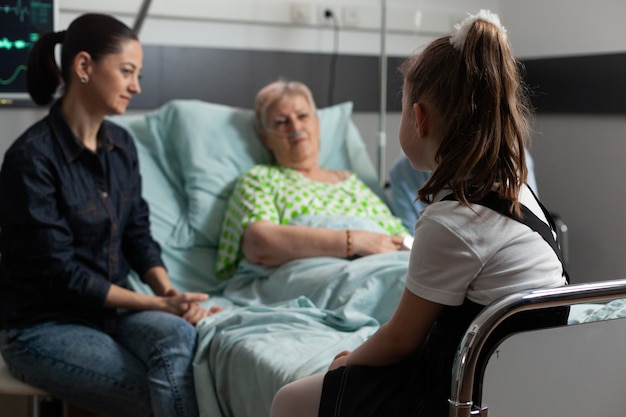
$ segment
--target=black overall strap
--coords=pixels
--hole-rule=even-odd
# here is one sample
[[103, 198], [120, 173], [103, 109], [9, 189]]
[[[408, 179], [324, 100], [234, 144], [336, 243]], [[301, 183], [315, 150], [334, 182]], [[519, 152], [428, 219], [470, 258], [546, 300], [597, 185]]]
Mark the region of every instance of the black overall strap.
[[[562, 259], [560, 248], [554, 236], [553, 231], [556, 231], [556, 226], [552, 217], [531, 189], [531, 192], [549, 222], [550, 226], [538, 218], [532, 211], [520, 203], [522, 216], [521, 218], [515, 215], [509, 211], [511, 201], [500, 198], [497, 192], [493, 191], [489, 192], [487, 196], [480, 200], [470, 202], [487, 207], [503, 215], [526, 225], [536, 232], [540, 234], [547, 243], [551, 246], [562, 265], [564, 276], [569, 284], [569, 277]], [[457, 201], [453, 194], [448, 194], [441, 200]]]

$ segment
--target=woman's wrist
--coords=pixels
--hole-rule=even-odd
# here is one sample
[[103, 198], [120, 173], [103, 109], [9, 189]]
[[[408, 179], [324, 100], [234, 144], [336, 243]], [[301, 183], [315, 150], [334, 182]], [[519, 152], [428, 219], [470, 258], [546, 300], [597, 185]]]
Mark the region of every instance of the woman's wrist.
[[346, 229], [346, 258], [350, 259], [353, 255], [353, 245], [352, 234], [350, 229]]
[[105, 307], [114, 308], [118, 308], [130, 310], [161, 310], [165, 308], [167, 304], [165, 297], [149, 295], [136, 292], [129, 289], [112, 284], [109, 289], [105, 303]]
[[162, 296], [167, 296], [172, 294], [168, 294], [173, 288], [167, 272], [165, 268], [161, 266], [156, 266], [151, 268], [146, 272], [142, 278], [144, 282], [148, 284], [153, 291], [155, 295]]

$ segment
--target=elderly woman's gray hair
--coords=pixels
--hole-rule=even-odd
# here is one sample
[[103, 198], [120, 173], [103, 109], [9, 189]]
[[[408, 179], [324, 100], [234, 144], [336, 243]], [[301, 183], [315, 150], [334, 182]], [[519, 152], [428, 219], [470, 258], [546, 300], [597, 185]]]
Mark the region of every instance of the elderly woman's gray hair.
[[306, 98], [311, 107], [312, 112], [316, 112], [316, 105], [311, 91], [304, 83], [296, 81], [289, 81], [281, 79], [271, 83], [262, 88], [257, 94], [255, 100], [255, 114], [258, 128], [265, 128], [267, 125], [267, 114], [268, 110], [272, 105], [285, 96], [294, 95], [300, 95]]

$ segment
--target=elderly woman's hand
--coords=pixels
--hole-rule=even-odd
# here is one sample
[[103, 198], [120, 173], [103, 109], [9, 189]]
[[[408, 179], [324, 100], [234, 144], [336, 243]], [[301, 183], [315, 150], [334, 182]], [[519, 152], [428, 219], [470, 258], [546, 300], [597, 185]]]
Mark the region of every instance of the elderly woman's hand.
[[351, 230], [352, 240], [352, 254], [360, 256], [364, 256], [387, 252], [397, 251], [403, 249], [403, 243], [404, 237], [377, 233], [360, 230]]

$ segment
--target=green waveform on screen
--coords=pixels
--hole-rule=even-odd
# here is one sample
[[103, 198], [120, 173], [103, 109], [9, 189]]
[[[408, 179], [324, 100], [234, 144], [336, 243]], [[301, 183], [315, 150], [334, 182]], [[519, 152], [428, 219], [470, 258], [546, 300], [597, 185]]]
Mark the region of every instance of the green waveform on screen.
[[15, 81], [21, 71], [26, 71], [28, 66], [24, 65], [20, 65], [15, 68], [15, 69], [12, 75], [6, 80], [0, 78], [0, 85], [4, 86], [9, 85]]
[[4, 5], [0, 5], [0, 11], [4, 11], [5, 14], [12, 13], [14, 13], [20, 20], [22, 22], [24, 21], [26, 14], [27, 16], [30, 12], [28, 8], [21, 5], [22, 1], [18, 0], [16, 5], [14, 6]]
[[29, 5], [22, 5], [22, 0], [17, 0], [17, 3], [13, 6], [6, 4], [0, 4], [0, 13], [4, 12], [5, 15], [12, 14], [16, 16], [22, 23], [28, 18], [32, 24], [45, 24], [50, 22], [52, 18], [52, 6], [51, 2], [45, 2], [33, 0], [28, 1]]
[[30, 42], [29, 41], [21, 40], [10, 41], [8, 38], [4, 37], [0, 40], [0, 50], [3, 49], [11, 50], [12, 48], [19, 50], [28, 48], [30, 46]]

